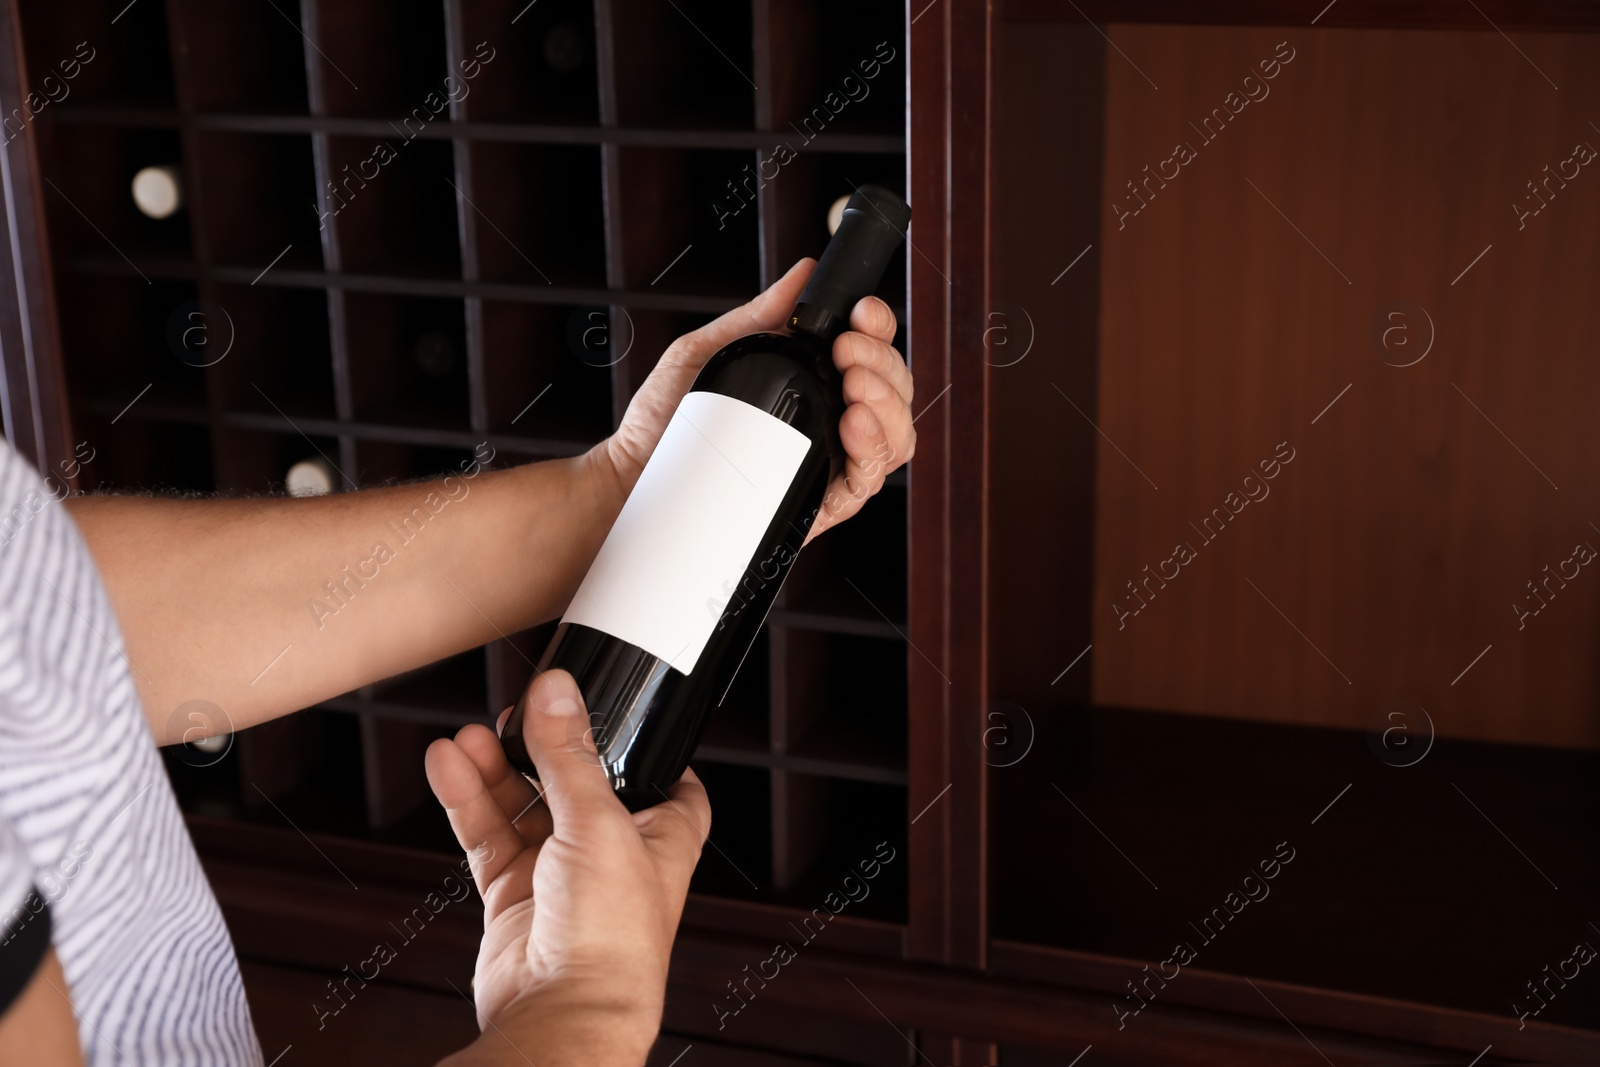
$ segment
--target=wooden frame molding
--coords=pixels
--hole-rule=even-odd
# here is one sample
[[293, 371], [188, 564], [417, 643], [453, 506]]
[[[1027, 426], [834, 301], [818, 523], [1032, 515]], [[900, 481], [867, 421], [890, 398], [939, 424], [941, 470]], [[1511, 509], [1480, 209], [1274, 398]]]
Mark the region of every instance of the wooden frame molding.
[[[0, 411], [9, 443], [43, 472], [52, 472], [71, 455], [71, 434], [63, 376], [52, 269], [46, 234], [34, 125], [30, 121], [0, 147], [0, 191], [3, 195], [5, 240], [0, 246]], [[29, 92], [16, 1], [0, 3], [0, 113], [9, 114], [18, 109]]]
[[917, 959], [982, 968], [987, 954], [987, 769], [981, 749], [987, 694], [987, 364], [979, 357], [988, 287], [990, 5], [984, 0], [943, 0], [914, 20], [909, 29], [911, 118], [908, 140], [909, 186], [913, 208], [910, 303], [920, 413], [918, 454], [910, 473], [910, 640], [908, 659], [911, 734], [909, 803], [911, 859], [909, 954]]

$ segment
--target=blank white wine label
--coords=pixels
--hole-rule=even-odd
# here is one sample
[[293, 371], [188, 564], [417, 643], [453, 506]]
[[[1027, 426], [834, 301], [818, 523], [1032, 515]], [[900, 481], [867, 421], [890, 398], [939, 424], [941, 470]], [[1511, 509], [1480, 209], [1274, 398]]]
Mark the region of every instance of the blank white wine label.
[[599, 630], [644, 649], [685, 674], [691, 673], [760, 544], [810, 447], [810, 438], [793, 427], [741, 400], [718, 393], [697, 391], [685, 395], [562, 620]]

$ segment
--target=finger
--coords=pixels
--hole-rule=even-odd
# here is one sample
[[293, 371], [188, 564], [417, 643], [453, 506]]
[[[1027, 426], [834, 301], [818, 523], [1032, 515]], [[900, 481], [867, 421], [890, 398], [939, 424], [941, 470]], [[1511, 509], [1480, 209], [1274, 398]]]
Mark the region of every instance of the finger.
[[907, 404], [912, 403], [914, 387], [913, 379], [899, 352], [888, 343], [861, 332], [852, 331], [840, 335], [833, 345], [833, 360], [840, 373], [847, 373], [853, 367], [860, 367], [877, 374], [888, 382]]
[[892, 342], [896, 334], [898, 325], [894, 313], [885, 302], [875, 296], [868, 296], [857, 302], [851, 312], [850, 321], [851, 330], [866, 334], [887, 344]]
[[490, 794], [475, 763], [453, 739], [439, 739], [431, 744], [425, 755], [425, 770], [431, 788], [445, 810], [459, 844], [468, 854], [477, 887], [481, 894], [525, 847], [506, 813]]
[[[841, 439], [847, 450], [846, 466], [830, 483], [821, 508], [808, 533], [808, 541], [831, 527], [853, 516], [882, 486], [888, 474], [910, 457], [915, 441], [915, 432], [910, 425], [909, 410], [900, 404], [896, 409], [903, 429], [891, 434], [885, 432], [874, 413], [866, 404], [856, 403], [848, 407], [841, 422]], [[906, 441], [905, 452], [900, 452], [895, 446], [895, 440]]]
[[552, 670], [539, 674], [526, 693], [526, 711], [522, 724], [526, 747], [536, 769], [558, 835], [567, 829], [625, 816], [627, 811], [615, 794], [596, 753], [582, 697], [569, 672]]
[[509, 764], [498, 735], [486, 727], [474, 724], [462, 729], [455, 738], [457, 744], [475, 764], [491, 796], [505, 813], [528, 845], [538, 845], [549, 836], [552, 828], [547, 807], [536, 804], [540, 794], [527, 778]]
[[671, 367], [691, 366], [696, 369], [725, 345], [752, 333], [776, 330], [784, 325], [815, 265], [815, 260], [806, 258], [797, 262], [781, 277], [753, 300], [726, 313], [675, 342], [662, 357], [661, 363]]
[[840, 424], [841, 441], [847, 453], [871, 470], [881, 468], [882, 476], [907, 460], [914, 435], [910, 406], [891, 385], [875, 372], [859, 367], [853, 367], [844, 374], [843, 393], [848, 408], [859, 407], [865, 409]]
[[686, 768], [682, 777], [668, 792], [662, 803], [637, 813], [633, 817], [642, 837], [653, 851], [670, 865], [674, 872], [686, 882], [697, 863], [711, 826], [711, 811], [708, 795], [703, 785], [691, 769]]

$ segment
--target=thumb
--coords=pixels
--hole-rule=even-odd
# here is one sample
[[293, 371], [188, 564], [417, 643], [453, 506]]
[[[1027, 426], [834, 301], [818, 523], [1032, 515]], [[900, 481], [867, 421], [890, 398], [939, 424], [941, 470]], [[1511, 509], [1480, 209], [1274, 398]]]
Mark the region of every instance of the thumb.
[[558, 669], [539, 674], [527, 692], [522, 726], [524, 742], [538, 773], [539, 782], [558, 834], [565, 824], [605, 811], [626, 814], [603, 769], [593, 741], [591, 726], [580, 692], [571, 675]]

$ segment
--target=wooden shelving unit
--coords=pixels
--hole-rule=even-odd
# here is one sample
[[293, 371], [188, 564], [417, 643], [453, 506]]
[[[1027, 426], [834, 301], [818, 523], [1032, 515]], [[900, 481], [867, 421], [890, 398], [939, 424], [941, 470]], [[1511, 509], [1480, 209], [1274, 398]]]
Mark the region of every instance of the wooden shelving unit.
[[[1361, 721], [1382, 694], [1314, 680], [1325, 665], [1254, 601], [1221, 547], [1195, 617], [1164, 601], [1171, 646], [1139, 660], [1114, 646], [1103, 596], [1182, 486], [1148, 490], [1100, 435], [1203, 478], [1254, 414], [1312, 416], [1297, 378], [1340, 366], [1370, 307], [1334, 309], [1282, 350], [1328, 343], [1322, 358], [1245, 363], [1230, 324], [1377, 295], [1324, 278], [1283, 295], [1306, 250], [1264, 203], [1248, 227], [1220, 210], [1251, 176], [1286, 200], [1298, 186], [1428, 171], [1396, 117], [1453, 85], [1432, 49], [1445, 35], [1474, 58], [1464, 114], [1497, 137], [1435, 145], [1434, 163], [1478, 150], [1494, 157], [1433, 176], [1412, 217], [1389, 219], [1390, 198], [1375, 196], [1329, 244], [1387, 218], [1394, 234], [1422, 233], [1498, 166], [1511, 187], [1567, 126], [1497, 90], [1526, 80], [1547, 106], [1583, 99], [1596, 13], [1564, 2], [1397, 6], [1392, 3], [974, 0], [867, 6], [835, 0], [480, 0], [247, 2], [19, 3], [29, 68], [44, 69], [87, 39], [100, 53], [34, 126], [74, 434], [99, 448], [85, 487], [273, 493], [292, 462], [323, 454], [357, 486], [443, 473], [486, 441], [506, 464], [579, 453], [606, 435], [662, 348], [821, 248], [828, 203], [869, 180], [909, 192], [914, 240], [885, 285], [917, 372], [917, 459], [860, 516], [807, 549], [696, 759], [717, 815], [676, 949], [663, 1038], [650, 1064], [772, 1064], [1344, 1063], [1573, 1061], [1600, 1057], [1594, 999], [1566, 995], [1524, 1029], [1502, 1004], [1582, 932], [1577, 906], [1600, 886], [1592, 785], [1599, 771], [1573, 643], [1514, 653], [1544, 668], [1499, 677], [1492, 701], [1448, 682], [1460, 663], [1428, 682], [1471, 714], [1444, 719], [1427, 761], [1403, 773], [1375, 758]], [[406, 909], [452, 863], [453, 844], [421, 781], [426, 743], [513, 701], [551, 632], [547, 624], [248, 732], [218, 765], [170, 767], [271, 1033], [300, 1033], [299, 995], [385, 937], [384, 908]], [[1178, 111], [1217, 102], [1281, 24], [1303, 54], [1292, 73], [1318, 88], [1295, 102], [1287, 75], [1251, 122], [1281, 123], [1245, 167], [1218, 147], [1162, 203], [1210, 190], [1152, 246], [1109, 245], [1107, 167], [1135, 163]], [[1411, 445], [1401, 440], [1363, 482], [1324, 475], [1347, 507], [1317, 523], [1283, 482], [1249, 552], [1348, 609], [1368, 584], [1332, 563], [1357, 531], [1390, 530], [1368, 502]], [[416, 1018], [373, 1017], [352, 1054], [423, 1062], [471, 1036], [417, 1021], [462, 1007], [479, 917], [461, 909], [394, 969], [386, 996], [433, 997]], [[1289, 876], [1126, 1028], [1111, 1008], [1246, 868], [1285, 840], [1300, 851]], [[725, 1029], [709, 1008], [883, 839], [897, 850], [874, 887]], [[1569, 352], [1591, 260], [1576, 242], [1523, 265], [1568, 304], [1520, 323], [1550, 353]], [[175, 311], [197, 301], [232, 317], [235, 348], [205, 370], [178, 360], [168, 333]], [[1526, 347], [1502, 311], [1453, 288], [1460, 365]], [[157, 224], [134, 212], [127, 179], [148, 163], [179, 163], [190, 198], [182, 214]], [[895, 52], [864, 94], [808, 140], [807, 115], [884, 41]], [[1147, 360], [1190, 344], [1204, 376], [1146, 401]], [[1025, 306], [1037, 339], [1026, 364], [998, 367], [989, 329]], [[1406, 244], [1358, 257], [1443, 292], [1450, 278]], [[401, 133], [400, 123], [471, 59], [470, 91]], [[1496, 28], [1562, 65], [1559, 95], [1518, 64]], [[1494, 815], [1561, 883], [1546, 885], [1450, 787]], [[1524, 676], [1561, 698], [1561, 716], [1514, 718]], [[1366, 65], [1355, 30], [1394, 31], [1404, 60]], [[734, 192], [778, 144], [805, 141], [777, 178]], [[1592, 435], [1542, 427], [1552, 456], [1593, 456]], [[1413, 626], [1429, 639], [1478, 637], [1458, 610]], [[1160, 92], [1119, 53], [1118, 41], [1161, 58]], [[1015, 763], [990, 743], [996, 715], [1030, 753]], [[376, 177], [353, 180], [381, 140], [398, 148]], [[1271, 271], [1240, 291], [1212, 261]], [[1507, 396], [1530, 426], [1540, 403], [1507, 378]], [[1345, 109], [1384, 107], [1344, 144]], [[1185, 421], [1222, 410], [1241, 420], [1204, 434]], [[1502, 506], [1449, 528], [1501, 530]], [[1561, 193], [1576, 234], [1586, 216], [1577, 190]], [[1248, 665], [1254, 701], [1225, 696]], [[1385, 650], [1388, 686], [1412, 669]], [[1276, 655], [1211, 655], [1230, 641]], [[1363, 434], [1328, 420], [1319, 441]], [[1403, 573], [1393, 590], [1442, 591]], [[1297, 223], [1332, 210], [1290, 203]], [[1219, 620], [1261, 627], [1244, 642]]]
[[[608, 434], [661, 349], [673, 338], [751, 297], [799, 256], [821, 251], [828, 203], [866, 181], [904, 189], [904, 65], [889, 64], [866, 98], [818, 133], [777, 181], [733, 195], [827, 88], [883, 42], [903, 55], [904, 17], [895, 10], [839, 21], [835, 4], [724, 2], [681, 10], [654, 1], [350, 3], [248, 4], [226, 10], [199, 0], [172, 0], [116, 11], [103, 4], [23, 5], [34, 63], [88, 39], [98, 53], [39, 131], [61, 307], [95, 307], [95, 315], [63, 315], [63, 344], [75, 426], [107, 456], [84, 488], [275, 493], [294, 461], [323, 455], [352, 488], [447, 473], [484, 441], [507, 463], [579, 453]], [[714, 895], [802, 903], [817, 864], [906, 837], [905, 478], [897, 478], [854, 529], [809, 552], [698, 759], [722, 814], [697, 887]], [[301, 829], [448, 853], [452, 840], [422, 781], [421, 749], [464, 723], [492, 721], [526, 683], [549, 626], [342, 697], [286, 722], [242, 734], [224, 762], [202, 769], [173, 764], [190, 809], [256, 826], [291, 817]], [[168, 335], [173, 314], [192, 301], [208, 311], [207, 328], [232, 334], [227, 357], [202, 370], [179, 361]], [[186, 205], [165, 221], [140, 216], [127, 191], [137, 168], [162, 162], [181, 168]], [[830, 697], [862, 671], [871, 685], [847, 710]], [[907, 266], [902, 255], [883, 294], [903, 309]], [[882, 919], [905, 921], [904, 891], [877, 908]]]

